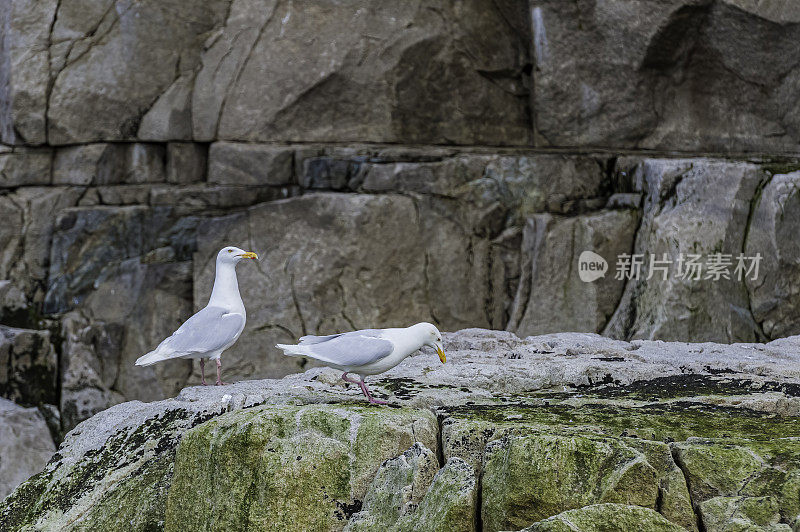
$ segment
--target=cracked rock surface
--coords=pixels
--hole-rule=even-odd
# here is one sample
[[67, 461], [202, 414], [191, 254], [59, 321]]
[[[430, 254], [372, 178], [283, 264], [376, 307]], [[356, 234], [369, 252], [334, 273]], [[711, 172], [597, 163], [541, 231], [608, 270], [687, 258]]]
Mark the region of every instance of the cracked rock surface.
[[389, 530], [562, 530], [571, 523], [579, 530], [625, 530], [625, 523], [652, 523], [652, 530], [725, 531], [744, 523], [766, 530], [793, 530], [800, 515], [800, 340], [796, 337], [764, 344], [696, 344], [611, 340], [589, 334], [557, 334], [521, 339], [508, 332], [469, 329], [445, 335], [446, 365], [425, 350], [370, 383], [377, 394], [393, 403], [386, 407], [370, 406], [332, 370], [316, 368], [275, 380], [248, 381], [221, 387], [189, 387], [172, 400], [122, 403], [98, 414], [74, 428], [43, 472], [24, 483], [4, 501], [0, 516], [3, 529], [183, 529], [187, 526], [239, 530], [279, 522], [326, 530], [361, 530], [376, 526]]

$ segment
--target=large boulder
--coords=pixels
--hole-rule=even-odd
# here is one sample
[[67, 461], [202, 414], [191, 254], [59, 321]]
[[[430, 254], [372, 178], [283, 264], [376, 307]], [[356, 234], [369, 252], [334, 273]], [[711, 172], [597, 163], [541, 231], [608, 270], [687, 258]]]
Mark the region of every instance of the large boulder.
[[536, 523], [526, 528], [522, 532], [626, 532], [630, 530], [646, 530], [650, 532], [683, 532], [685, 529], [669, 521], [654, 511], [646, 508], [615, 503], [602, 503], [564, 512], [555, 516]]
[[3, 142], [67, 144], [119, 140], [351, 141], [526, 145], [532, 140], [529, 116], [528, 15], [522, 3], [502, 2], [488, 6], [476, 0], [455, 4], [441, 0], [428, 0], [420, 6], [391, 3], [364, 9], [363, 2], [293, 2], [258, 0], [216, 0], [212, 2], [132, 2], [125, 0], [68, 3], [38, 2], [34, 7], [15, 0], [6, 0], [3, 5], [0, 86], [5, 104], [0, 112]]
[[[295, 527], [310, 530], [335, 530], [343, 527], [354, 508], [360, 505], [374, 476], [383, 462], [398, 455], [417, 442], [427, 447], [436, 447], [437, 426], [435, 418], [429, 411], [400, 410], [381, 411], [361, 406], [326, 406], [284, 407], [266, 406], [225, 415], [195, 428], [184, 435], [178, 448], [174, 474], [166, 507], [165, 530], [201, 529], [207, 527], [234, 530], [275, 527], [282, 529]], [[439, 468], [436, 458], [432, 456], [434, 464], [430, 476]]]
[[774, 497], [716, 497], [701, 503], [700, 509], [705, 529], [710, 532], [733, 530], [747, 530], [773, 532], [792, 532], [790, 524], [780, 523], [781, 517], [777, 502]]
[[50, 459], [56, 450], [45, 420], [37, 408], [24, 408], [8, 400], [0, 398], [0, 500], [13, 490], [29, 477], [41, 471]]
[[602, 146], [622, 148], [654, 148], [705, 151], [796, 151], [800, 138], [800, 109], [794, 95], [800, 86], [800, 69], [792, 57], [800, 32], [800, 9], [791, 2], [742, 0], [699, 1], [681, 0], [616, 2], [533, 0], [531, 4], [532, 43], [535, 69], [533, 89], [536, 135], [546, 144], [556, 146]]
[[84, 528], [111, 530], [149, 530], [222, 527], [237, 530], [257, 524], [290, 522], [323, 530], [362, 529], [373, 522], [388, 530], [497, 530], [509, 527], [550, 527], [574, 520], [581, 531], [636, 525], [646, 530], [698, 530], [698, 515], [709, 523], [755, 523], [780, 531], [797, 524], [798, 493], [797, 424], [800, 419], [800, 346], [798, 337], [768, 344], [733, 345], [614, 341], [594, 335], [562, 334], [520, 339], [507, 332], [468, 330], [444, 336], [449, 363], [443, 366], [428, 352], [415, 356], [370, 383], [375, 393], [394, 403], [388, 407], [368, 406], [356, 387], [346, 388], [337, 371], [316, 368], [283, 379], [241, 382], [234, 385], [185, 388], [177, 398], [144, 404], [136, 401], [115, 405], [74, 428], [44, 471], [22, 484], [0, 507], [0, 528], [6, 530]]
[[693, 502], [698, 505], [701, 518], [709, 532], [730, 530], [736, 521], [752, 521], [754, 525], [767, 527], [768, 530], [788, 530], [800, 517], [800, 443], [796, 437], [781, 437], [775, 433], [769, 441], [760, 441], [728, 439], [694, 438], [673, 445], [676, 460], [685, 473]]
[[[637, 233], [633, 251], [626, 256], [606, 257], [616, 274], [627, 281], [619, 305], [603, 332], [614, 337], [673, 340], [692, 339], [723, 342], [754, 341], [763, 336], [752, 316], [745, 278], [753, 275], [746, 270], [752, 263], [744, 253], [752, 200], [761, 183], [768, 176], [764, 167], [752, 163], [704, 159], [645, 159], [631, 158], [618, 161], [617, 168], [621, 178], [629, 179], [634, 190], [644, 194], [642, 221]], [[636, 257], [641, 267], [631, 267]], [[715, 260], [721, 266], [715, 271], [713, 264]], [[746, 269], [739, 270], [740, 262]]]
[[580, 435], [576, 436], [542, 435], [509, 436], [487, 444], [484, 457], [482, 486], [485, 491], [482, 501], [481, 513], [486, 530], [514, 530], [570, 509], [582, 507], [595, 502], [615, 502], [655, 509], [659, 495], [658, 480], [659, 474], [642, 453], [612, 439]]

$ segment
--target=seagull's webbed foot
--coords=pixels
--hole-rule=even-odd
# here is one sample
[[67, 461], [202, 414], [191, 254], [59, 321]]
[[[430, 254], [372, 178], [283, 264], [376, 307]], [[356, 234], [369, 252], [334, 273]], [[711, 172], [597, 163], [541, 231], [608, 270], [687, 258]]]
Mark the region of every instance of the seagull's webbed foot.
[[389, 403], [388, 401], [381, 400], [370, 396], [368, 399], [371, 404], [386, 405], [390, 404]]
[[366, 383], [362, 380], [358, 383], [361, 389], [364, 394], [368, 399], [371, 404], [387, 405], [389, 402], [374, 398], [367, 388]]

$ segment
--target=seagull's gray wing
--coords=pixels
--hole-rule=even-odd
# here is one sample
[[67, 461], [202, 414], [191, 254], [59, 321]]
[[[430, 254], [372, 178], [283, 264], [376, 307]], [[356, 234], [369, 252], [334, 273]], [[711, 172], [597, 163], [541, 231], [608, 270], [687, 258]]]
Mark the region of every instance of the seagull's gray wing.
[[329, 341], [333, 339], [345, 336], [357, 336], [380, 337], [382, 330], [380, 329], [366, 329], [355, 331], [322, 336], [314, 335], [305, 335], [299, 339], [299, 345], [310, 345], [317, 344]]
[[307, 346], [307, 353], [312, 357], [322, 361], [346, 367], [351, 366], [355, 367], [369, 364], [377, 361], [389, 355], [394, 350], [394, 345], [391, 341], [373, 336], [367, 336], [356, 332], [343, 334], [329, 340]]
[[192, 316], [174, 333], [160, 344], [155, 351], [166, 355], [179, 356], [189, 354], [212, 353], [221, 349], [233, 342], [245, 324], [245, 317], [238, 313], [231, 313], [227, 310], [219, 307], [206, 307]]

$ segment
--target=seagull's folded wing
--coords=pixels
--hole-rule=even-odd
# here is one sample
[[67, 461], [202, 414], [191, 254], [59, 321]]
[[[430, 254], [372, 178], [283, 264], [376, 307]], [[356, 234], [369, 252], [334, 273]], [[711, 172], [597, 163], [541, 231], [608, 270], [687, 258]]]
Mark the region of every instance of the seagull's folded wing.
[[381, 337], [382, 329], [364, 329], [350, 332], [319, 336], [317, 335], [305, 335], [299, 339], [299, 345], [312, 345], [330, 341], [345, 336], [356, 336]]
[[394, 345], [391, 341], [377, 337], [360, 334], [348, 333], [323, 342], [307, 346], [307, 353], [314, 358], [326, 362], [342, 366], [363, 366], [377, 361], [392, 353]]
[[241, 314], [231, 313], [225, 309], [218, 307], [206, 307], [191, 317], [172, 335], [161, 342], [154, 352], [160, 354], [163, 359], [195, 354], [213, 353], [222, 349], [233, 342], [243, 327], [246, 318]]

